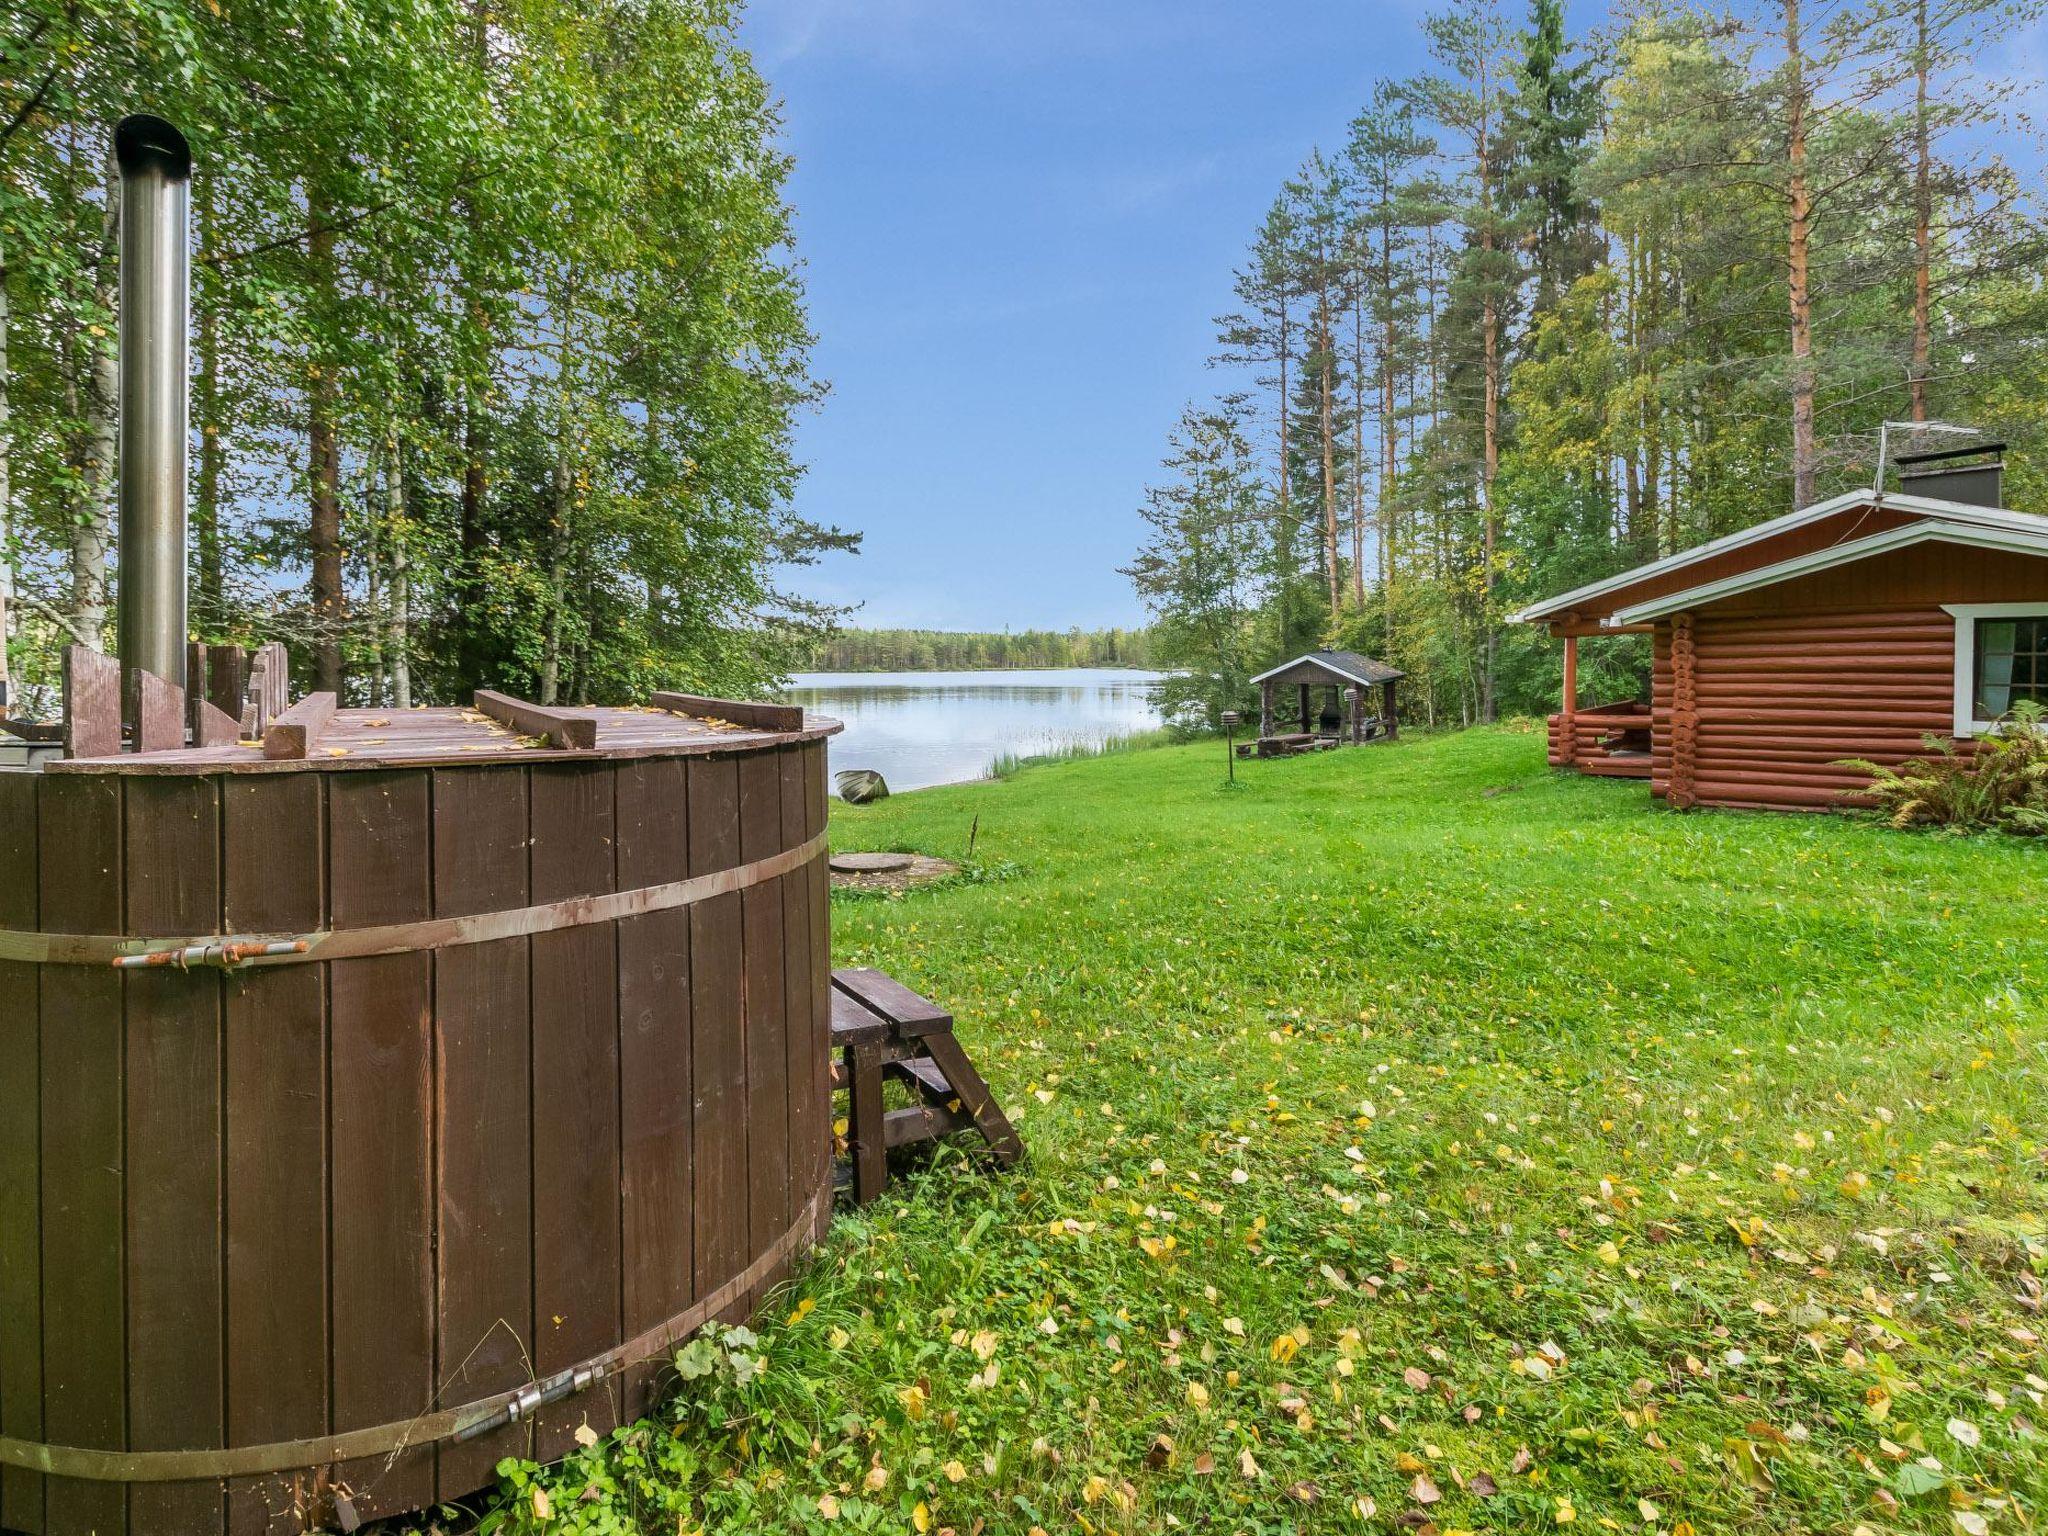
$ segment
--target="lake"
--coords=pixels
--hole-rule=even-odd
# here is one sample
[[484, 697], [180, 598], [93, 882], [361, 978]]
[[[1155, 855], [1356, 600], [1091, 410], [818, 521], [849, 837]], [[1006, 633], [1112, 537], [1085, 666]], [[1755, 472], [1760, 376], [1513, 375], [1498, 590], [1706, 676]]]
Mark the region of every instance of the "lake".
[[985, 777], [998, 756], [1042, 754], [1077, 744], [1097, 745], [1110, 736], [1154, 728], [1161, 722], [1149, 699], [1149, 685], [1161, 674], [1131, 669], [1003, 670], [999, 671], [795, 674], [786, 697], [807, 709], [842, 720], [847, 728], [828, 742], [830, 770], [862, 768], [880, 771], [893, 792]]

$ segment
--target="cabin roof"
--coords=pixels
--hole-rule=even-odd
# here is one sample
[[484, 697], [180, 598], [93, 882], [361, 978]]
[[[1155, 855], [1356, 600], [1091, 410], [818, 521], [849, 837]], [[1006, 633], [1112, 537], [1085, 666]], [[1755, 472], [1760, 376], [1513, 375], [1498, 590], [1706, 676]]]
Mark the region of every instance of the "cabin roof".
[[1322, 650], [1297, 657], [1251, 679], [1256, 684], [1276, 679], [1297, 669], [1307, 669], [1328, 674], [1333, 680], [1372, 686], [1402, 679], [1405, 673], [1379, 660], [1351, 651]]
[[[1703, 601], [1763, 585], [1928, 538], [1943, 538], [2041, 554], [2048, 545], [2047, 516], [1897, 493], [1874, 494], [1858, 489], [1538, 602], [1510, 615], [1510, 622], [1543, 623], [1574, 616], [1610, 618], [1619, 623], [1636, 622]], [[1837, 543], [1785, 557], [1769, 546], [1783, 537], [1856, 512], [1888, 514], [1906, 520], [1870, 536], [1856, 537], [1858, 519]], [[1735, 564], [1736, 571], [1675, 590], [1670, 585], [1634, 604], [1627, 602], [1630, 588], [1678, 579], [1690, 568], [1711, 562]], [[1908, 535], [1888, 544], [1876, 542], [1890, 535]], [[2018, 544], [2003, 543], [1997, 536], [2011, 536]], [[1823, 556], [1820, 564], [1804, 563]]]

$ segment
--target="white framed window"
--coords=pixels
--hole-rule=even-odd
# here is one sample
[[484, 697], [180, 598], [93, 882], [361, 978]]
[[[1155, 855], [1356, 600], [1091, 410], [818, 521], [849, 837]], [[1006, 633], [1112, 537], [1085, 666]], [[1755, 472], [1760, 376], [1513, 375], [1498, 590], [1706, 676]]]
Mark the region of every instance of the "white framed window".
[[2048, 706], [2048, 598], [2033, 602], [1942, 605], [1955, 621], [1953, 734], [1964, 738], [1997, 731], [1999, 719], [2017, 702], [2030, 699]]

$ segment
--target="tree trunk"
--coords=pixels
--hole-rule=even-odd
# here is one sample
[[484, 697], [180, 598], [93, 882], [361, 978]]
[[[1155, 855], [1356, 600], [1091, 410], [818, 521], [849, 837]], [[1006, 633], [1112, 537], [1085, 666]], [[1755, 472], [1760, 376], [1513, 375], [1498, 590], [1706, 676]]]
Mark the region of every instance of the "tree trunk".
[[[1488, 724], [1496, 719], [1495, 674], [1498, 636], [1494, 607], [1498, 526], [1494, 489], [1499, 459], [1499, 407], [1500, 359], [1498, 306], [1490, 292], [1482, 305], [1483, 399], [1483, 440], [1482, 485], [1483, 521], [1482, 623], [1484, 631], [1483, 666], [1480, 695], [1480, 716]], [[1491, 248], [1490, 232], [1483, 244]]]
[[567, 578], [567, 560], [570, 542], [571, 484], [568, 432], [565, 422], [553, 472], [552, 505], [549, 535], [549, 611], [539, 680], [540, 704], [553, 705], [559, 701]]
[[[314, 691], [341, 693], [344, 680], [341, 639], [344, 600], [338, 442], [336, 420], [337, 391], [333, 368], [325, 361], [316, 363], [309, 391], [309, 541], [312, 565], [311, 601], [315, 638]], [[309, 209], [308, 251], [314, 287], [325, 301], [333, 299], [333, 235], [327, 224], [324, 207], [316, 201]]]
[[1792, 459], [1794, 509], [1808, 506], [1818, 500], [1818, 472], [1815, 418], [1815, 386], [1810, 296], [1810, 245], [1812, 208], [1807, 176], [1807, 129], [1808, 87], [1805, 76], [1799, 0], [1785, 0], [1785, 31], [1787, 71], [1788, 301], [1791, 321]]
[[383, 526], [377, 507], [379, 474], [373, 460], [364, 488], [364, 525], [362, 535], [361, 558], [364, 572], [363, 641], [367, 671], [365, 703], [375, 708], [386, 701], [384, 640], [385, 559]]
[[1390, 225], [1381, 223], [1382, 320], [1380, 468], [1378, 503], [1380, 530], [1380, 564], [1385, 612], [1385, 642], [1391, 652], [1395, 627], [1394, 573], [1395, 569], [1395, 495], [1398, 460], [1398, 432], [1396, 416], [1396, 360], [1394, 300]]
[[1915, 154], [1914, 297], [1912, 355], [1909, 379], [1911, 420], [1922, 423], [1929, 419], [1928, 382], [1931, 354], [1931, 257], [1932, 183], [1928, 95], [1930, 63], [1927, 0], [1916, 0], [1916, 18], [1914, 138]]
[[391, 702], [394, 708], [411, 709], [413, 700], [410, 664], [410, 548], [404, 482], [402, 441], [395, 431], [388, 438], [384, 464], [385, 484], [385, 513], [390, 553], [390, 581], [385, 650], [391, 678]]
[[1275, 525], [1275, 566], [1278, 588], [1275, 609], [1277, 624], [1276, 649], [1285, 650], [1290, 638], [1295, 544], [1290, 504], [1289, 419], [1288, 387], [1291, 337], [1289, 332], [1286, 275], [1283, 268], [1279, 278], [1279, 378], [1278, 391], [1279, 515]]
[[1318, 304], [1318, 340], [1321, 358], [1318, 373], [1318, 406], [1326, 579], [1332, 622], [1337, 617], [1342, 601], [1339, 536], [1339, 519], [1334, 460], [1334, 340], [1326, 289]]
[[1351, 594], [1354, 607], [1363, 612], [1365, 600], [1364, 568], [1366, 460], [1363, 441], [1367, 382], [1365, 346], [1365, 285], [1360, 275], [1354, 295], [1353, 308], [1353, 445], [1351, 513]]

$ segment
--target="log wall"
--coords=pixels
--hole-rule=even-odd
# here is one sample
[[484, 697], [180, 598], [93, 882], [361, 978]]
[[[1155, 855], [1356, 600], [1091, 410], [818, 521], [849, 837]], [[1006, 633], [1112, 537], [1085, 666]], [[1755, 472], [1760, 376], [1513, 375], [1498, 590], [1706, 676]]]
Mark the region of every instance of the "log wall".
[[[2048, 601], [2048, 561], [1938, 543], [1902, 551], [1730, 598], [1696, 611], [1693, 628], [1695, 712], [1691, 790], [1700, 804], [1811, 809], [1838, 807], [1865, 777], [1836, 765], [1842, 758], [1859, 757], [1892, 764], [1925, 752], [1924, 734], [1949, 739], [1953, 725], [1954, 620], [1942, 603]], [[1674, 762], [1672, 620], [1658, 622], [1653, 665], [1653, 794], [1670, 798]]]

